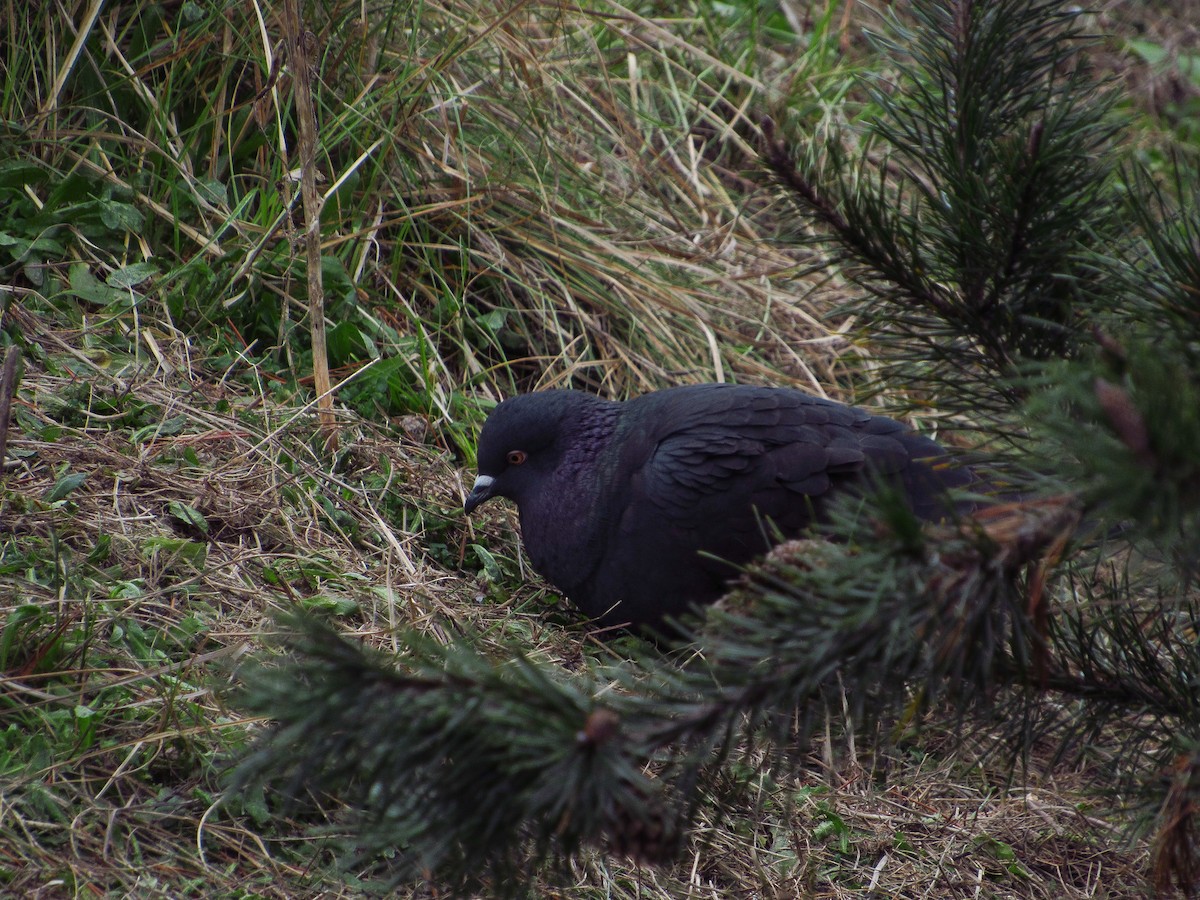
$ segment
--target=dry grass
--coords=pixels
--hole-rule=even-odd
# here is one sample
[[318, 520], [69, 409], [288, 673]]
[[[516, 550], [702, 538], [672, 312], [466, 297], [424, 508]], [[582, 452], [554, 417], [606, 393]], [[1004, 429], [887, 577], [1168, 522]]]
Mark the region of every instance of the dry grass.
[[[148, 372], [127, 381], [95, 367], [72, 379], [28, 368], [18, 397], [26, 417], [50, 425], [73, 390], [92, 396], [124, 392], [154, 406], [159, 422], [182, 416], [181, 431], [135, 443], [105, 424], [83, 421], [43, 440], [30, 427], [11, 444], [18, 465], [7, 471], [5, 556], [53, 545], [56, 579], [7, 566], [0, 582], [10, 619], [20, 606], [33, 603], [52, 619], [6, 659], [5, 711], [22, 731], [39, 719], [60, 744], [44, 763], [5, 781], [0, 828], [7, 857], [33, 861], [8, 868], [9, 888], [18, 894], [172, 896], [248, 891], [259, 896], [356, 896], [329, 874], [321, 839], [305, 825], [219, 804], [222, 759], [256, 728], [221, 701], [238, 656], [258, 646], [271, 629], [270, 610], [310, 604], [341, 610], [346, 627], [386, 647], [401, 624], [444, 637], [465, 628], [492, 639], [522, 635], [539, 654], [572, 666], [581, 652], [579, 628], [541, 604], [537, 583], [521, 584], [500, 603], [464, 549], [479, 540], [518, 575], [519, 556], [509, 512], [499, 511], [481, 527], [457, 519], [463, 473], [450, 454], [347, 417], [343, 458], [335, 465], [321, 461], [305, 442], [315, 420], [311, 410], [283, 408], [237, 385], [216, 386], [181, 367], [170, 377]], [[682, 863], [665, 871], [636, 868], [596, 853], [579, 864], [577, 896], [738, 896], [1039, 897], [1090, 898], [1132, 896], [1145, 881], [1146, 848], [1126, 848], [1089, 771], [1048, 771], [1006, 788], [1004, 778], [939, 755], [935, 730], [906, 752], [875, 760], [851, 738], [828, 736], [799, 776], [759, 774], [754, 798], [699, 826]], [[65, 469], [88, 477], [61, 502], [44, 502]], [[66, 353], [54, 334], [31, 320], [28, 333], [52, 358]], [[69, 713], [83, 705], [95, 711], [95, 734], [86, 742]], [[199, 511], [209, 530], [203, 535], [172, 511], [173, 502]], [[154, 638], [150, 647], [121, 638], [135, 631]], [[56, 657], [51, 642], [60, 635], [73, 649]], [[396, 502], [411, 516], [397, 521]]]
[[[88, 134], [83, 108], [125, 109], [128, 97], [103, 90], [75, 108], [49, 72], [10, 75], [47, 91], [30, 107], [5, 114], [28, 125], [22, 159], [43, 159], [52, 183], [29, 187], [40, 203], [67, 172], [128, 199], [149, 221], [145, 229], [115, 229], [109, 242], [68, 223], [61, 255], [46, 254], [40, 276], [13, 264], [3, 325], [25, 351], [0, 505], [0, 893], [36, 897], [361, 896], [364, 889], [334, 871], [324, 838], [308, 824], [277, 818], [256, 798], [222, 804], [223, 768], [259, 728], [223, 701], [240, 657], [263, 646], [274, 609], [323, 607], [363, 637], [401, 653], [394, 631], [408, 625], [443, 638], [466, 629], [486, 641], [517, 638], [568, 667], [595, 651], [523, 563], [510, 510], [461, 520], [464, 456], [484, 397], [567, 382], [619, 395], [672, 383], [728, 378], [785, 383], [844, 396], [868, 351], [848, 323], [825, 320], [841, 285], [808, 275], [809, 251], [771, 242], [785, 213], [757, 175], [751, 109], [781, 100], [762, 80], [812, 77], [768, 45], [757, 65], [740, 68], [702, 48], [703, 23], [605, 4], [600, 12], [518, 3], [497, 21], [482, 21], [474, 4], [445, 1], [421, 6], [422, 26], [408, 45], [379, 46], [346, 5], [331, 9], [321, 46], [358, 61], [347, 103], [324, 108], [326, 184], [357, 183], [334, 197], [324, 245], [352, 277], [361, 331], [403, 364], [405, 403], [342, 410], [342, 449], [334, 460], [321, 453], [289, 317], [298, 316], [287, 207], [285, 142], [271, 128], [287, 92], [236, 61], [265, 62], [252, 11], [137, 63], [123, 86], [154, 111], [171, 91], [192, 90], [201, 108], [254, 110], [254, 122], [218, 114], [200, 150], [164, 159], [163, 148], [188, 145], [171, 118], [147, 114], [143, 132], [109, 117]], [[579, 863], [572, 897], [1133, 897], [1143, 889], [1147, 848], [1125, 848], [1090, 772], [1047, 769], [1010, 788], [1002, 778], [939, 753], [934, 731], [906, 752], [875, 760], [850, 737], [828, 738], [798, 775], [760, 776], [755, 798], [700, 824], [681, 863], [664, 871], [637, 868], [597, 852]], [[99, 280], [150, 258], [163, 270], [118, 303], [63, 289], [80, 263]], [[119, 68], [124, 48], [118, 15], [101, 19], [84, 60]], [[266, 135], [239, 172], [221, 171], [209, 147], [238, 146], [253, 123]], [[49, 6], [32, 17], [67, 50], [73, 40]], [[243, 334], [269, 300], [279, 308], [270, 328]], [[334, 377], [366, 380], [372, 363], [349, 361]], [[203, 59], [177, 89], [173, 63]], [[229, 175], [224, 197], [196, 186]], [[237, 178], [264, 188], [250, 203]], [[28, 13], [10, 1], [6, 28]]]
[[[243, 884], [269, 896], [296, 896], [310, 863], [288, 864], [306, 854], [286, 845], [310, 843], [299, 833], [258, 828], [217, 805], [222, 753], [241, 744], [254, 728], [219, 699], [240, 657], [270, 632], [270, 610], [300, 604], [361, 612], [349, 619], [374, 636], [414, 622], [434, 632], [500, 613], [474, 602], [471, 580], [430, 559], [425, 528], [393, 522], [376, 500], [386, 493], [399, 495], [412, 516], [443, 517], [461, 503], [460, 477], [448, 455], [429, 446], [386, 438], [361, 421], [348, 425], [356, 437], [335, 472], [303, 443], [313, 418], [310, 410], [289, 409], [233, 386], [222, 387], [184, 369], [175, 372], [116, 375], [88, 364], [77, 377], [56, 376], [29, 366], [18, 396], [23, 422], [54, 426], [54, 439], [38, 439], [35, 426], [9, 443], [18, 464], [6, 472], [5, 570], [0, 582], [7, 617], [4, 690], [6, 717], [21, 731], [40, 721], [59, 746], [21, 776], [5, 780], [0, 829], [11, 858], [37, 862], [9, 870], [10, 886], [23, 896], [63, 884], [63, 891], [174, 896], [191, 879], [230, 891]], [[136, 396], [160, 423], [180, 418], [187, 424], [139, 442], [86, 414], [100, 396]], [[57, 336], [28, 319], [26, 335], [51, 359], [77, 358]], [[65, 471], [86, 478], [61, 501], [45, 502]], [[40, 617], [25, 630], [13, 625], [21, 610], [37, 609]], [[67, 409], [82, 423], [59, 430], [55, 424]], [[375, 473], [381, 492], [367, 491], [362, 473]], [[185, 507], [199, 513], [203, 527], [179, 512]], [[32, 563], [27, 569], [11, 565], [23, 552]], [[274, 853], [264, 842], [286, 838]], [[81, 721], [95, 721], [86, 735]]]
[[759, 870], [756, 891], [763, 896], [950, 898], [987, 896], [998, 898], [1107, 897], [1128, 896], [1140, 890], [1144, 852], [1115, 850], [1113, 825], [1080, 811], [1076, 793], [1088, 783], [1085, 775], [1060, 773], [1054, 777], [1032, 777], [1020, 789], [1009, 789], [983, 771], [966, 771], [952, 762], [913, 747], [913, 755], [876, 760], [877, 769], [867, 771], [841, 754], [836, 763], [813, 761], [814, 771], [781, 795], [791, 800], [785, 819], [751, 822], [757, 841], [731, 840], [725, 826], [714, 832], [714, 846], [725, 850], [708, 861], [704, 869], [715, 884], [744, 889], [749, 861]]

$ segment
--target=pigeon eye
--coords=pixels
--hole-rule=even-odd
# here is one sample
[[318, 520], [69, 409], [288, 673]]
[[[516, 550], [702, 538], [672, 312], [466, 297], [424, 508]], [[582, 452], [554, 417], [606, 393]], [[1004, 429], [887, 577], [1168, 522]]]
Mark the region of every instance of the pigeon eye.
[[507, 453], [506, 459], [509, 465], [516, 466], [520, 466], [526, 461], [527, 455], [524, 451], [518, 450], [514, 450]]

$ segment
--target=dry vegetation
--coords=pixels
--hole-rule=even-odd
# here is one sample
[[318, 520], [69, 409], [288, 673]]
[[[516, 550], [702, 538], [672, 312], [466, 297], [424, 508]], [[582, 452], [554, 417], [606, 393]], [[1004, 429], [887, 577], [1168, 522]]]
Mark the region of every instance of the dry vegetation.
[[[810, 251], [775, 240], [788, 216], [756, 166], [754, 116], [793, 103], [819, 128], [850, 84], [851, 65], [876, 65], [855, 36], [862, 8], [793, 3], [780, 21], [757, 23], [701, 6], [687, 16], [613, 4], [498, 4], [489, 11], [452, 0], [401, 8], [330, 3], [311, 14], [322, 60], [322, 188], [330, 192], [322, 233], [339, 405], [341, 449], [330, 457], [315, 438], [297, 208], [292, 197], [288, 69], [278, 66], [280, 24], [271, 4], [24, 4], [11, 0], [2, 9], [6, 31], [2, 239], [5, 340], [24, 355], [0, 493], [0, 894], [44, 897], [361, 896], [354, 874], [337, 873], [321, 830], [277, 816], [261, 796], [222, 802], [223, 769], [259, 728], [224, 699], [242, 656], [261, 649], [276, 608], [324, 608], [349, 630], [397, 652], [395, 626], [526, 641], [537, 654], [573, 667], [582, 654], [607, 654], [524, 568], [509, 511], [468, 523], [458, 514], [475, 431], [490, 398], [528, 387], [570, 383], [618, 395], [677, 382], [725, 378], [786, 383], [847, 397], [870, 353], [850, 321], [827, 317], [840, 288], [835, 275], [810, 273]], [[1129, 844], [1095, 771], [1039, 761], [1016, 777], [939, 752], [938, 732], [954, 724], [936, 722], [904, 751], [876, 757], [865, 740], [833, 729], [796, 774], [762, 774], [754, 801], [698, 828], [678, 866], [651, 871], [598, 852], [579, 865], [570, 897], [1132, 897], [1144, 891], [1148, 847]], [[1170, 23], [1187, 22], [1183, 4], [1154, 11], [1146, 42], [1195, 57]], [[1178, 81], [1172, 114], [1196, 108], [1195, 77]], [[1160, 105], [1162, 80], [1133, 75]], [[1113, 40], [1113, 59], [1145, 70]], [[1128, 27], [1128, 19], [1104, 15], [1099, 28]], [[797, 45], [789, 27], [818, 33]]]

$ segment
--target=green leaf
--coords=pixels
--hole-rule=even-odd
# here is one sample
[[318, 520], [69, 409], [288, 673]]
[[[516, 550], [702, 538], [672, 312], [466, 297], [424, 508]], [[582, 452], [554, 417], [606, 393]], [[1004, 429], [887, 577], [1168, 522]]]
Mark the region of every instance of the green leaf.
[[260, 785], [256, 785], [251, 789], [244, 792], [239, 796], [242, 808], [257, 825], [261, 826], [271, 821], [272, 814], [266, 802], [264, 788]]
[[359, 603], [352, 598], [321, 595], [301, 599], [298, 605], [304, 609], [311, 611], [320, 611], [329, 613], [335, 616], [350, 615], [359, 611]]
[[15, 188], [19, 190], [28, 185], [39, 185], [45, 183], [50, 175], [43, 167], [27, 162], [9, 159], [0, 164], [0, 188]]
[[101, 219], [105, 225], [115, 230], [134, 232], [144, 229], [145, 220], [141, 212], [132, 205], [118, 201], [106, 200], [101, 203]]
[[470, 544], [471, 548], [482, 565], [488, 578], [493, 581], [500, 580], [503, 576], [501, 568], [494, 555], [483, 546], [479, 544]]
[[63, 499], [85, 482], [88, 477], [87, 473], [72, 472], [60, 476], [54, 485], [47, 493], [45, 497], [47, 502], [53, 503]]
[[340, 258], [332, 255], [322, 255], [321, 260], [321, 269], [326, 289], [330, 295], [347, 296], [352, 296], [355, 288], [353, 281]]
[[202, 543], [185, 539], [162, 537], [153, 537], [146, 540], [143, 545], [145, 556], [152, 557], [162, 553], [179, 558], [197, 567], [202, 566], [207, 557], [207, 546]]
[[105, 561], [108, 557], [111, 551], [112, 537], [110, 534], [99, 534], [92, 549], [87, 556], [88, 561], [94, 564], [99, 564]]
[[90, 271], [85, 263], [80, 262], [73, 264], [70, 268], [68, 293], [89, 302], [104, 306], [123, 300], [127, 296], [126, 292], [114, 289], [100, 282]]
[[182, 415], [169, 418], [161, 422], [135, 429], [130, 438], [131, 442], [137, 444], [144, 443], [165, 436], [178, 434], [187, 426], [188, 418]]
[[1128, 49], [1143, 60], [1153, 66], [1157, 65], [1167, 58], [1168, 52], [1164, 47], [1154, 42], [1142, 39], [1130, 39], [1125, 43]]
[[109, 589], [108, 594], [109, 599], [118, 600], [134, 600], [139, 599], [145, 595], [144, 587], [138, 581], [115, 581]]
[[76, 724], [78, 742], [81, 749], [89, 748], [94, 744], [95, 738], [96, 724], [94, 720], [97, 712], [85, 705], [79, 704], [74, 707], [73, 712]]
[[173, 517], [187, 525], [196, 529], [205, 534], [209, 533], [209, 526], [205, 518], [200, 512], [190, 505], [179, 501], [171, 501], [168, 505], [168, 511]]
[[119, 289], [128, 289], [144, 282], [158, 273], [158, 266], [152, 262], [142, 262], [132, 264], [119, 268], [108, 275], [105, 281], [108, 286]]
[[45, 206], [46, 210], [54, 210], [72, 203], [84, 202], [89, 199], [93, 186], [93, 182], [76, 170], [70, 174], [51, 183], [53, 187], [46, 199]]
[[0, 231], [0, 246], [8, 247], [14, 261], [18, 261], [32, 252], [54, 255], [63, 255], [66, 251], [61, 243], [43, 233], [32, 239], [27, 238]]
[[201, 178], [195, 182], [196, 194], [213, 205], [221, 207], [228, 207], [228, 193], [226, 185], [217, 179]]
[[987, 835], [983, 835], [974, 839], [973, 843], [979, 849], [989, 853], [1011, 874], [1019, 878], [1028, 879], [1031, 875], [1027, 868], [1022, 865], [1014, 849], [1008, 844]]
[[509, 310], [503, 309], [495, 309], [487, 313], [476, 317], [476, 320], [479, 325], [494, 334], [499, 332], [506, 324], [509, 314]]
[[328, 332], [327, 341], [327, 347], [331, 364], [335, 366], [340, 366], [362, 358], [366, 347], [365, 341], [356, 323], [343, 321], [336, 325]]

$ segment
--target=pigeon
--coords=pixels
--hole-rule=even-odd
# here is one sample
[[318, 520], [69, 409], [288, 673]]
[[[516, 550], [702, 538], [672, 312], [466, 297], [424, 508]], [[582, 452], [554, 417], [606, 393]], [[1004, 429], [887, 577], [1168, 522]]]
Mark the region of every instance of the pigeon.
[[971, 485], [974, 476], [939, 444], [895, 420], [789, 388], [723, 384], [702, 384], [662, 389], [619, 403], [574, 390], [550, 390], [515, 396], [496, 405], [483, 426], [477, 452], [478, 474], [463, 506], [467, 515], [490, 498], [505, 497], [517, 504], [523, 543], [532, 567], [602, 628], [628, 627], [645, 631], [667, 631], [678, 618], [721, 597], [743, 566], [781, 541], [817, 531], [827, 517], [829, 501], [841, 493], [867, 494], [885, 484], [899, 491], [917, 518], [932, 520], [953, 515], [956, 507], [946, 491]]

